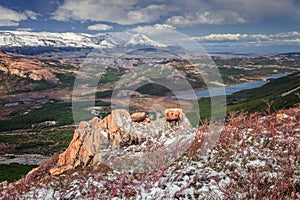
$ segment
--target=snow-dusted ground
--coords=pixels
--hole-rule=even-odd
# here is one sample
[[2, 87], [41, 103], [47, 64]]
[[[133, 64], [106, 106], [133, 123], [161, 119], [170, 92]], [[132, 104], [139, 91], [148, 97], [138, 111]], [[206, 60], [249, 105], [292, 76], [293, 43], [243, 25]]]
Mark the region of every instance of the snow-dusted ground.
[[26, 165], [39, 165], [44, 162], [48, 159], [50, 158], [47, 156], [36, 154], [25, 154], [21, 155], [7, 154], [3, 156], [0, 156], [0, 164], [7, 164], [16, 163]]
[[228, 124], [224, 128], [220, 140], [215, 147], [204, 155], [201, 155], [202, 140], [206, 133], [208, 127], [199, 127], [195, 140], [187, 152], [175, 162], [160, 170], [142, 173], [118, 173], [100, 166], [95, 169], [85, 168], [55, 177], [50, 177], [43, 175], [30, 176], [8, 186], [2, 186], [0, 194], [2, 199], [107, 199], [300, 199], [300, 108], [279, 111], [282, 113], [265, 116], [255, 115], [246, 116], [240, 115], [229, 118]]

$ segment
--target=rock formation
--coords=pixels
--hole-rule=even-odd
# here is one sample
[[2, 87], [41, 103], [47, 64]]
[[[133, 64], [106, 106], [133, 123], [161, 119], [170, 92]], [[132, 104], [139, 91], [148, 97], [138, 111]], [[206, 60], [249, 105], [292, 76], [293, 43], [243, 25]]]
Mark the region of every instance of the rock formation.
[[[135, 113], [131, 115], [125, 110], [121, 109], [113, 110], [111, 114], [101, 120], [98, 118], [94, 118], [88, 122], [81, 122], [75, 132], [73, 138], [65, 152], [61, 153], [55, 168], [50, 169], [51, 175], [58, 175], [68, 170], [81, 166], [83, 167], [88, 166], [96, 166], [101, 163], [106, 151], [111, 150], [119, 150], [130, 146], [131, 145], [139, 145], [152, 138], [161, 136], [162, 134], [167, 135], [176, 133], [180, 128], [187, 129], [191, 128], [189, 121], [184, 116], [181, 109], [167, 109], [165, 113], [167, 118], [159, 118], [154, 121], [145, 120], [147, 115], [143, 112]], [[181, 125], [174, 125], [172, 121], [178, 121]]]

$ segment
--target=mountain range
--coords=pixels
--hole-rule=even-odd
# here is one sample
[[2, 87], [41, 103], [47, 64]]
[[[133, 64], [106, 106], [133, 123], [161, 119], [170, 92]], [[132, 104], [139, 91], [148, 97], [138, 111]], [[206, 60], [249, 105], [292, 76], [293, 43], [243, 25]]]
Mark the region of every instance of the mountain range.
[[135, 46], [160, 47], [167, 47], [165, 45], [153, 40], [148, 37], [144, 35], [135, 33], [127, 32], [117, 32], [98, 34], [94, 35], [82, 33], [74, 33], [68, 32], [64, 33], [36, 32], [14, 31], [0, 31], [0, 48], [23, 47], [54, 47], [59, 48], [63, 47], [76, 48], [94, 48], [101, 49], [124, 48]]

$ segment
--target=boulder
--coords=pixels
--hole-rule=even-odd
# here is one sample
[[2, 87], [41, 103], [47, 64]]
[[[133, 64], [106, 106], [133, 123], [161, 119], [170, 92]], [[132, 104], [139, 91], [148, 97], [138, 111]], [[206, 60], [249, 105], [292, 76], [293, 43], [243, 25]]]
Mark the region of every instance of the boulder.
[[141, 122], [145, 120], [147, 116], [146, 112], [138, 112], [131, 114], [131, 118], [133, 122]]
[[178, 121], [182, 119], [182, 114], [183, 116], [182, 109], [176, 108], [169, 108], [171, 109], [166, 109], [165, 112], [165, 117], [167, 121]]

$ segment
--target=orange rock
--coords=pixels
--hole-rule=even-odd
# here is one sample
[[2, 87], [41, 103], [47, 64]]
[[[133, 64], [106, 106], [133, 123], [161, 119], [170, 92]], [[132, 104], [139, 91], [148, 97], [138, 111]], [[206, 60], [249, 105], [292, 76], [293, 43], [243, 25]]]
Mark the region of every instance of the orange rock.
[[63, 166], [56, 168], [54, 168], [50, 169], [50, 175], [52, 176], [56, 176], [61, 174], [65, 172], [66, 171], [73, 169], [73, 166], [71, 165], [65, 165], [67, 166]]
[[74, 132], [73, 138], [65, 152], [61, 153], [57, 162], [57, 168], [55, 168], [54, 172], [53, 170], [49, 173], [57, 175], [62, 173], [70, 169], [78, 167], [79, 165], [86, 166], [90, 163], [94, 155], [84, 144], [85, 139], [89, 138], [88, 137], [88, 123], [86, 122], [81, 122], [78, 129]]
[[171, 109], [166, 109], [165, 112], [165, 117], [167, 121], [178, 121], [182, 119], [182, 109], [176, 108], [169, 108]]
[[144, 112], [137, 112], [132, 114], [131, 113], [131, 118], [133, 122], [140, 122], [145, 120], [147, 116], [148, 115]]
[[56, 175], [60, 174], [66, 171], [66, 170], [73, 169], [79, 166], [88, 166], [93, 160], [95, 154], [104, 149], [106, 149], [111, 145], [115, 149], [119, 149], [121, 145], [129, 144], [131, 140], [131, 118], [129, 114], [126, 110], [113, 110], [111, 114], [106, 117], [102, 120], [95, 117], [88, 122], [80, 122], [78, 126], [74, 133], [73, 138], [65, 152], [61, 153], [57, 162], [57, 167], [49, 171], [51, 174]]
[[151, 122], [151, 120], [147, 118], [145, 118], [144, 122], [149, 123]]

